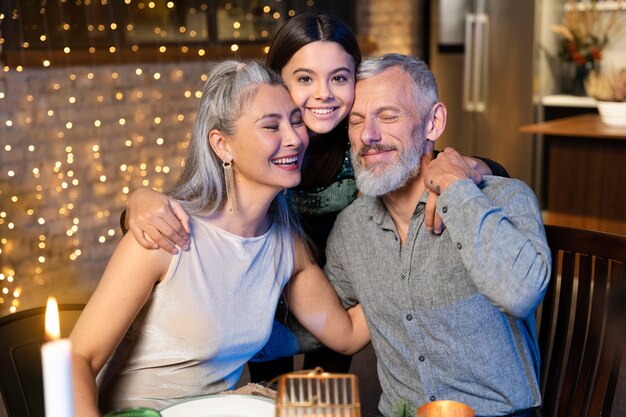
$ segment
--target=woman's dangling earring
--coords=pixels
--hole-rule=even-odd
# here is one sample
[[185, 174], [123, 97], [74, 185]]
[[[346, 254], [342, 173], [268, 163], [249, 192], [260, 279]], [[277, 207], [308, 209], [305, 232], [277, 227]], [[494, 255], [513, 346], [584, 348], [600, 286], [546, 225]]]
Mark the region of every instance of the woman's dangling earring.
[[237, 203], [236, 199], [234, 178], [232, 166], [232, 162], [224, 160], [222, 165], [223, 165], [226, 189], [227, 199], [230, 206], [229, 211], [237, 210]]

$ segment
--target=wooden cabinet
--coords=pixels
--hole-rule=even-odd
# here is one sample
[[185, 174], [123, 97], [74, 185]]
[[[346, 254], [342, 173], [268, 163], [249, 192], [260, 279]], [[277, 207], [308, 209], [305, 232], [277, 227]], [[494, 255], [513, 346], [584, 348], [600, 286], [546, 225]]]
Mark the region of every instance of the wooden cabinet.
[[626, 234], [626, 188], [624, 184], [626, 180], [626, 128], [612, 127], [603, 124], [596, 113], [581, 114], [520, 127], [521, 132], [543, 135], [545, 147], [544, 159], [545, 163], [544, 182], [546, 216], [544, 220], [548, 223], [567, 225], [622, 234]]

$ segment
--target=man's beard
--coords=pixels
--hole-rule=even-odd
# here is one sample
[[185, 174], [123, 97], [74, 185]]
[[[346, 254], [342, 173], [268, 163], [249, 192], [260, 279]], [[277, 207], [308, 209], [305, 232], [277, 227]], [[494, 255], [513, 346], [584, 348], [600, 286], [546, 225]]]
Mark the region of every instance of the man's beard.
[[[359, 152], [351, 151], [351, 159], [354, 170], [357, 187], [361, 193], [369, 196], [378, 197], [400, 189], [419, 175], [420, 169], [420, 163], [423, 152], [423, 146], [424, 142], [421, 138], [416, 145], [406, 149], [400, 150], [397, 161], [388, 163], [375, 163], [370, 166], [363, 166], [359, 157], [371, 150], [382, 151], [396, 150], [397, 148], [392, 146], [376, 145], [365, 145]], [[376, 174], [376, 170], [381, 171]]]

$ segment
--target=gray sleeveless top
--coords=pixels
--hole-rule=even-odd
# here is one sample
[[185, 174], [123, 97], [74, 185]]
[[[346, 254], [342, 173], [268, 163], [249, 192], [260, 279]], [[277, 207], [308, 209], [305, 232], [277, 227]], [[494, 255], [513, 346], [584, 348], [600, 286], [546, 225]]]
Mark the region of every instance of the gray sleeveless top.
[[279, 295], [292, 274], [294, 265], [293, 242], [289, 234], [281, 230], [274, 224], [266, 234], [253, 238], [244, 238], [228, 233], [199, 218], [193, 218], [190, 249], [174, 256], [164, 280], [155, 287], [149, 299], [134, 321], [122, 342], [97, 379], [100, 392], [100, 407], [102, 411], [109, 411], [115, 408], [144, 406], [161, 409], [182, 399], [215, 393], [232, 388], [242, 374], [243, 365], [268, 341]]

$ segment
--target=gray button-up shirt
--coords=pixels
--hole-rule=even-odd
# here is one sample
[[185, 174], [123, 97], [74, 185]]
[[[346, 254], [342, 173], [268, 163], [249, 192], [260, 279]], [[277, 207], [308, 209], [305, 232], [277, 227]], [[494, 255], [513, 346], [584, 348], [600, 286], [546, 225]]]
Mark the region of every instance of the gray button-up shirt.
[[360, 197], [339, 215], [328, 242], [326, 272], [345, 306], [362, 303], [378, 359], [378, 372], [383, 391], [379, 407], [384, 416], [392, 416], [392, 406], [404, 398], [418, 406], [430, 401], [448, 399], [468, 403], [478, 416], [498, 416], [540, 405], [540, 394], [538, 383], [539, 356], [536, 338], [534, 312], [541, 301], [550, 276], [550, 255], [537, 202], [531, 190], [521, 181], [487, 176], [478, 188], [471, 180], [457, 181], [440, 195], [436, 207], [446, 226], [442, 235], [438, 236], [426, 230], [424, 224], [425, 193], [413, 214], [405, 244], [402, 246], [394, 224], [380, 198]]

